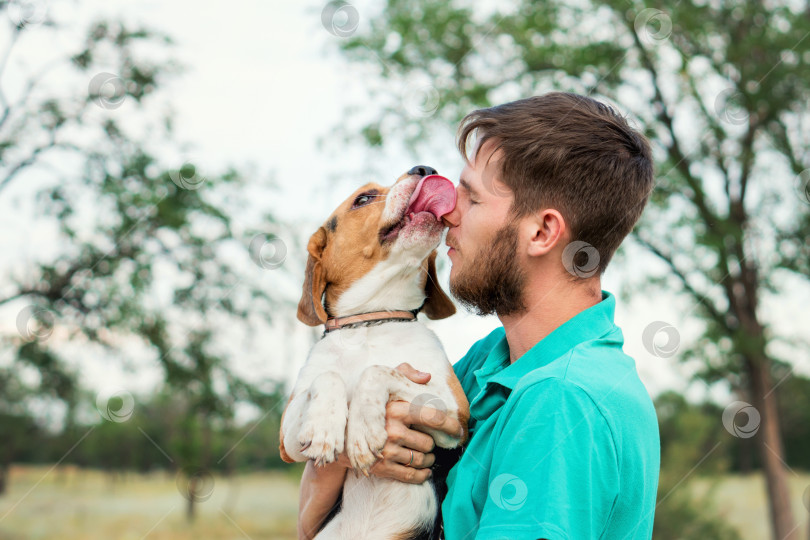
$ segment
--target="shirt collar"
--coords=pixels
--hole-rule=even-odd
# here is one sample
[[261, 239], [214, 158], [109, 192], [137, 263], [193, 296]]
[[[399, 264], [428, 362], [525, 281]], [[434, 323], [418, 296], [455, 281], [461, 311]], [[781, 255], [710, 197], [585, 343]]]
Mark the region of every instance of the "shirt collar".
[[[479, 419], [483, 419], [500, 406], [520, 379], [531, 371], [546, 365], [581, 343], [598, 338], [614, 330], [615, 296], [606, 291], [602, 291], [602, 301], [579, 313], [554, 330], [513, 363], [509, 364], [509, 347], [504, 333], [500, 340], [496, 342], [481, 367], [474, 374], [482, 390], [471, 403], [471, 414]], [[495, 383], [508, 390], [491, 395], [487, 387], [489, 383]]]
[[[602, 301], [579, 313], [554, 330], [513, 363], [506, 366], [488, 380], [513, 390], [520, 378], [535, 369], [546, 365], [581, 343], [601, 337], [614, 329], [615, 298], [610, 292], [602, 291]], [[489, 356], [482, 367], [486, 368], [490, 361], [501, 363], [509, 358], [509, 349], [505, 336], [492, 350], [498, 354]]]

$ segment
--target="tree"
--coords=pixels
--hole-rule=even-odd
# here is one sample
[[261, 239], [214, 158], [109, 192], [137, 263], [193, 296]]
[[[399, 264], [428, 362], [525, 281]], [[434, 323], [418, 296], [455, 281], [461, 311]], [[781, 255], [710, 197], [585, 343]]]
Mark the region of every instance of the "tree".
[[[0, 1], [0, 23], [11, 31], [0, 57], [0, 204], [13, 213], [22, 199], [38, 206], [32, 219], [54, 227], [51, 237], [31, 237], [37, 256], [32, 260], [3, 259], [0, 270], [7, 277], [0, 285], [0, 307], [16, 312], [17, 332], [1, 336], [4, 350], [13, 352], [8, 372], [27, 373], [37, 379], [13, 405], [0, 398], [0, 413], [36, 398], [67, 407], [65, 430], [71, 432], [77, 392], [75, 370], [63, 353], [66, 344], [79, 344], [86, 351], [125, 368], [133, 360], [128, 351], [140, 348], [161, 368], [167, 388], [187, 398], [191, 412], [204, 428], [212, 422], [232, 423], [236, 403], [250, 403], [280, 415], [277, 382], [240, 375], [231, 362], [239, 351], [231, 345], [270, 322], [272, 313], [285, 301], [259, 281], [264, 271], [282, 272], [287, 246], [276, 236], [259, 233], [282, 227], [267, 215], [261, 226], [237, 221], [246, 207], [243, 175], [235, 169], [205, 174], [193, 162], [178, 163], [183, 149], [173, 140], [171, 114], [154, 123], [158, 89], [179, 68], [166, 57], [172, 40], [149, 30], [100, 20], [88, 26], [85, 42], [69, 53], [60, 52], [37, 72], [26, 72], [25, 47], [35, 39], [59, 36], [65, 29], [38, 9], [42, 5]], [[126, 390], [96, 399], [98, 410], [107, 421], [124, 422], [132, 415], [133, 397]], [[203, 437], [201, 454], [210, 452]], [[15, 71], [9, 84], [8, 72], [13, 63]]]
[[[727, 381], [743, 400], [751, 401], [760, 419], [756, 439], [765, 474], [774, 539], [797, 538], [785, 479], [784, 454], [776, 405], [778, 383], [773, 379], [777, 341], [789, 339], [762, 316], [763, 296], [788, 296], [785, 275], [806, 288], [810, 257], [806, 234], [810, 227], [810, 143], [807, 126], [810, 91], [810, 6], [805, 2], [790, 4], [753, 2], [685, 0], [676, 3], [599, 1], [571, 3], [517, 1], [489, 12], [473, 9], [473, 4], [423, 0], [408, 3], [388, 0], [378, 13], [361, 13], [344, 2], [331, 2], [323, 12], [323, 22], [347, 57], [375, 68], [384, 84], [368, 85], [382, 109], [364, 113], [362, 126], [347, 122], [348, 129], [358, 129], [371, 146], [402, 138], [414, 149], [438, 126], [453, 126], [470, 110], [555, 89], [574, 91], [613, 101], [637, 118], [654, 145], [659, 177], [648, 209], [633, 239], [666, 265], [668, 280], [694, 304], [705, 329], [700, 339], [680, 355], [685, 360], [697, 360], [703, 367], [697, 376], [710, 382]], [[359, 20], [368, 20], [366, 31], [358, 32]]]
[[28, 389], [11, 370], [3, 369], [0, 373], [0, 425], [2, 436], [2, 445], [0, 445], [0, 494], [4, 493], [7, 488], [10, 464], [22, 456], [32, 452], [39, 444], [44, 435], [32, 416], [24, 407], [25, 399], [28, 393]]

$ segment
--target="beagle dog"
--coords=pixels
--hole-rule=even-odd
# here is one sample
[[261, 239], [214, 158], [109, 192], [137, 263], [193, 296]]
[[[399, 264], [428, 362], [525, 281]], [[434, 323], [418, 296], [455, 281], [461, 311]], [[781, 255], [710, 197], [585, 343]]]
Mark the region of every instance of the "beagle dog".
[[[457, 418], [464, 428], [457, 438], [425, 427], [440, 448], [456, 448], [466, 438], [469, 405], [437, 336], [415, 317], [420, 310], [430, 319], [443, 319], [455, 313], [455, 306], [438, 285], [435, 266], [436, 251], [444, 228], [440, 218], [454, 208], [456, 195], [453, 184], [430, 167], [418, 166], [401, 176], [391, 188], [369, 182], [346, 199], [310, 238], [303, 293], [298, 308], [298, 319], [311, 326], [326, 325], [323, 337], [313, 346], [296, 382], [281, 421], [280, 454], [286, 462], [314, 460], [316, 465], [331, 463], [345, 450], [353, 468], [347, 471], [340, 509], [318, 534], [317, 539], [380, 540], [415, 538], [430, 533], [439, 508], [432, 480], [416, 485], [368, 475], [386, 442], [386, 403], [391, 400], [409, 401], [419, 415], [438, 409]], [[404, 362], [433, 375], [427, 384], [415, 384], [394, 368]]]

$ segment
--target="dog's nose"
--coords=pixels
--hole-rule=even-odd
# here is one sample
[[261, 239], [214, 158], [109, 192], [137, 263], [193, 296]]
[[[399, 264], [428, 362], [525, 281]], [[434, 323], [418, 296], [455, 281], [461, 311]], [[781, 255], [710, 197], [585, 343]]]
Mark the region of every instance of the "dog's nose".
[[412, 175], [428, 176], [429, 175], [436, 175], [439, 173], [433, 168], [428, 166], [422, 165], [418, 165], [409, 170], [407, 174]]

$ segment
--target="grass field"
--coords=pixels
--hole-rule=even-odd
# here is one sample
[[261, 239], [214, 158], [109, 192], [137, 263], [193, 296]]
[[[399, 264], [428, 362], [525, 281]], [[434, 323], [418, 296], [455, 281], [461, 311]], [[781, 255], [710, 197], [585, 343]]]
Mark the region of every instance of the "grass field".
[[[711, 488], [711, 500], [719, 515], [736, 528], [744, 540], [765, 540], [771, 538], [764, 476], [759, 473], [749, 475], [728, 475], [716, 480], [698, 478], [689, 485], [687, 489], [692, 489], [695, 494], [701, 495]], [[801, 533], [800, 538], [810, 538], [808, 520], [810, 513], [803, 503], [803, 498], [810, 487], [810, 473], [788, 472], [787, 474], [794, 517]]]
[[[186, 501], [180, 494], [174, 477], [162, 473], [150, 475], [133, 474], [117, 477], [90, 470], [80, 470], [73, 467], [18, 467], [12, 469], [9, 490], [0, 500], [0, 540], [27, 540], [44, 539], [75, 540], [212, 539], [263, 539], [282, 540], [295, 538], [299, 469], [292, 468], [286, 473], [275, 472], [257, 473], [229, 478], [215, 478], [209, 500], [199, 503], [197, 518], [192, 525], [186, 521]], [[716, 509], [738, 528], [746, 540], [761, 540], [769, 538], [764, 485], [761, 475], [728, 476], [718, 481], [712, 493]], [[810, 483], [810, 474], [790, 477], [796, 518], [803, 520], [802, 529], [806, 530], [807, 512], [802, 504], [802, 494]], [[703, 493], [715, 482], [705, 479], [699, 479], [678, 488]]]
[[193, 525], [186, 521], [186, 499], [181, 496], [175, 477], [160, 473], [149, 475], [131, 474], [124, 477], [114, 477], [97, 471], [57, 468], [50, 472], [48, 467], [14, 467], [11, 474], [9, 490], [0, 500], [0, 540], [139, 540], [148, 538], [153, 540], [230, 539], [296, 539], [296, 520], [300, 469], [291, 468], [290, 473], [253, 473], [228, 479], [216, 477], [209, 499], [197, 504], [197, 517]]

